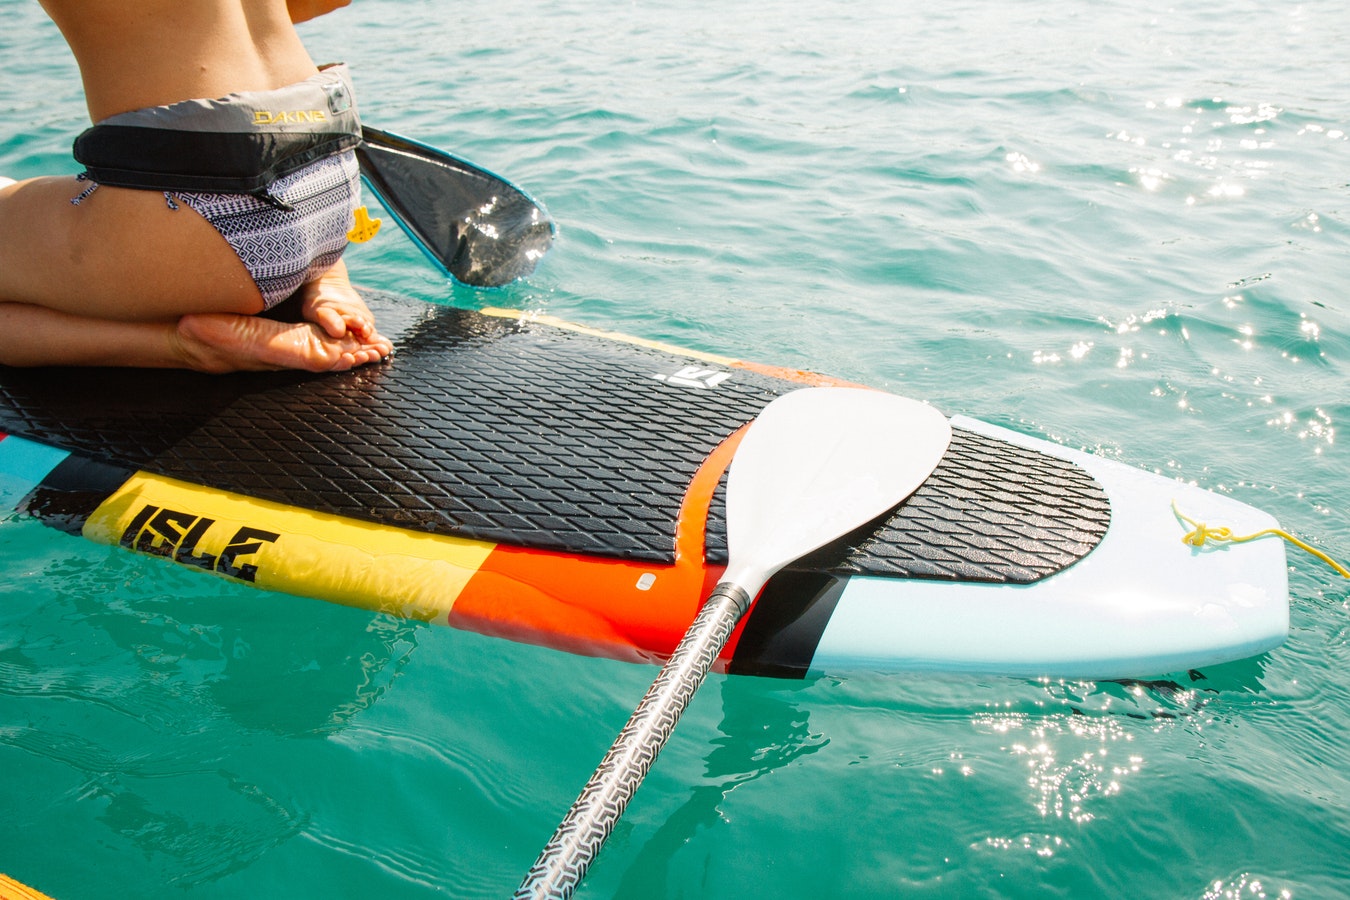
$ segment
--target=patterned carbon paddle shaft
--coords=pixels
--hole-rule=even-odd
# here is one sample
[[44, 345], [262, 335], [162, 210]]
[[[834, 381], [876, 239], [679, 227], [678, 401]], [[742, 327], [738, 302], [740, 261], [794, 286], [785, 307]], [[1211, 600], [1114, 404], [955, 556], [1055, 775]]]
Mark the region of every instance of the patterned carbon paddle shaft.
[[552, 898], [562, 900], [571, 896], [669, 737], [687, 705], [751, 602], [749, 594], [733, 584], [718, 584], [692, 624], [515, 893], [517, 900]]

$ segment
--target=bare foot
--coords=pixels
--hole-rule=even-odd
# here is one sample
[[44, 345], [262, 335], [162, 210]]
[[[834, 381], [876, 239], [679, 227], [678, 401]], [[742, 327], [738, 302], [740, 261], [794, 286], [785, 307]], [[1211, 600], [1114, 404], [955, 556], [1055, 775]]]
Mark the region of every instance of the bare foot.
[[331, 337], [337, 339], [350, 335], [366, 343], [382, 340], [376, 329], [374, 318], [366, 303], [351, 285], [343, 262], [339, 260], [335, 265], [317, 279], [306, 284], [300, 290], [301, 309], [303, 318], [318, 325]]
[[211, 373], [251, 370], [297, 369], [314, 372], [341, 371], [383, 359], [393, 351], [392, 343], [377, 335], [373, 340], [365, 340], [346, 330], [340, 337], [332, 337], [319, 325], [307, 322], [291, 324], [253, 316], [218, 313], [184, 315], [179, 321], [172, 337], [176, 351], [188, 368]]

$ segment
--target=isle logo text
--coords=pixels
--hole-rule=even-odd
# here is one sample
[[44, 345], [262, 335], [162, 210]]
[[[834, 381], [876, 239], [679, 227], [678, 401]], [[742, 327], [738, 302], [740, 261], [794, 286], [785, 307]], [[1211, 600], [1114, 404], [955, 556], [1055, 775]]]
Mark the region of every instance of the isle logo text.
[[210, 528], [217, 523], [214, 519], [147, 504], [136, 515], [119, 540], [121, 546], [152, 555], [167, 557], [177, 562], [213, 571], [248, 582], [255, 582], [258, 566], [239, 559], [256, 553], [267, 543], [274, 543], [280, 538], [280, 534], [242, 525], [218, 555], [198, 551], [198, 546]]

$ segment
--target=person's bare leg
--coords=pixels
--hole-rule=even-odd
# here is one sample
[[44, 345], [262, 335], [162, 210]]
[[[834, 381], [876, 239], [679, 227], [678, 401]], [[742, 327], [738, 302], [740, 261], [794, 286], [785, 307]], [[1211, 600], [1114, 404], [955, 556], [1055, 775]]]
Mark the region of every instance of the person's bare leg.
[[0, 189], [0, 300], [40, 305], [83, 317], [128, 320], [169, 320], [188, 312], [258, 313], [263, 307], [261, 295], [238, 256], [212, 225], [184, 203], [171, 210], [163, 193], [101, 186], [76, 206], [69, 202], [88, 185], [71, 177], [36, 178]]
[[262, 318], [224, 314], [193, 314], [180, 318], [175, 335], [175, 346], [183, 356], [191, 360], [190, 368], [208, 372], [294, 368], [317, 372], [340, 371], [381, 360], [392, 353], [392, 344], [381, 337], [369, 343], [349, 334], [339, 338], [331, 338], [318, 326], [308, 322], [289, 324]]
[[306, 305], [315, 324], [288, 325], [252, 317], [263, 307], [260, 293], [235, 253], [211, 225], [184, 204], [172, 210], [161, 193], [101, 187], [76, 207], [69, 204], [82, 185], [70, 178], [48, 178], [0, 187], [0, 363], [15, 365], [58, 364], [184, 366], [209, 371], [267, 368], [294, 368], [316, 371], [347, 368], [384, 358], [393, 348], [376, 331], [364, 305], [351, 289], [337, 318], [345, 324], [339, 334], [325, 308], [346, 283], [344, 267], [313, 294], [330, 298], [330, 302]]
[[0, 364], [15, 366], [60, 365], [95, 365], [185, 368], [215, 373], [243, 370], [300, 369], [317, 372], [343, 370], [379, 360], [392, 352], [392, 346], [381, 338], [369, 343], [350, 335], [334, 340], [312, 323], [287, 323], [237, 314], [191, 314], [176, 321], [130, 322], [80, 317], [30, 304], [0, 303]]

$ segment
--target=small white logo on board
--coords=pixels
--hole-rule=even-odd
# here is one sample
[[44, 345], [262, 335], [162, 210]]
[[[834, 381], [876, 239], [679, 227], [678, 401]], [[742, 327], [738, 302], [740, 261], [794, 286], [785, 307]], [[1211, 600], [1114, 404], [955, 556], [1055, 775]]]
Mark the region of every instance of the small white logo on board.
[[655, 379], [675, 386], [693, 388], [702, 390], [715, 388], [730, 378], [733, 373], [695, 366], [686, 366], [671, 374], [659, 373], [652, 375]]

